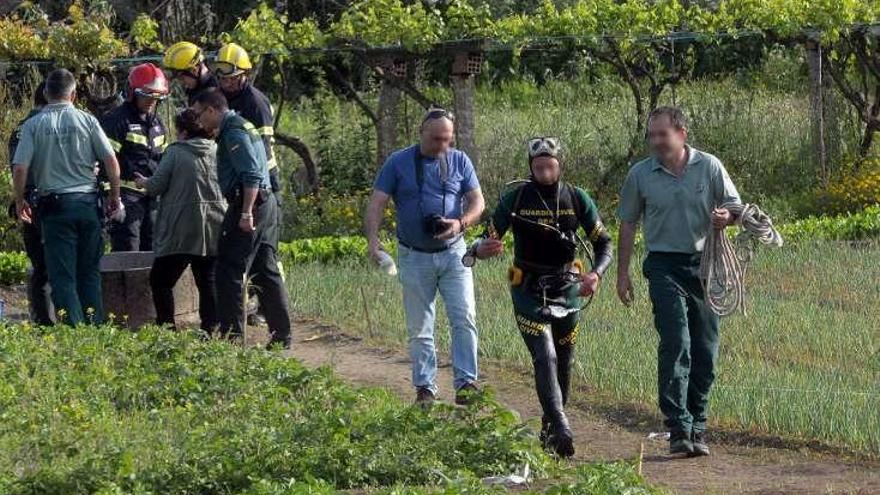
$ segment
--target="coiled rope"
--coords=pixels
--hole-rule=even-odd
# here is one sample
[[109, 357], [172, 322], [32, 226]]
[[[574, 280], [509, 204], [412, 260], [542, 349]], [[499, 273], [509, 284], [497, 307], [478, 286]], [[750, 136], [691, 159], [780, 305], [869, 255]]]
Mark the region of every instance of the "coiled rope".
[[779, 247], [783, 245], [782, 235], [774, 228], [771, 218], [754, 204], [727, 203], [721, 206], [728, 210], [737, 218], [736, 222], [740, 229], [733, 242], [727, 236], [724, 229], [716, 229], [711, 224], [701, 260], [701, 277], [703, 281], [706, 300], [711, 310], [719, 316], [732, 315], [739, 307], [745, 315], [745, 276], [748, 265], [754, 257], [754, 249], [757, 243]]

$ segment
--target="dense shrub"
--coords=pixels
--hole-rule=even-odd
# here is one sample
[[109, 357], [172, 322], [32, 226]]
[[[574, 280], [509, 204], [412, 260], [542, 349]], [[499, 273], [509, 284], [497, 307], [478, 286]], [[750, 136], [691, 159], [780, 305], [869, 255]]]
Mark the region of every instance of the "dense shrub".
[[[285, 213], [284, 239], [321, 237], [324, 236], [355, 235], [363, 233], [363, 219], [371, 190], [357, 190], [344, 194], [326, 194], [302, 196], [291, 202]], [[383, 227], [389, 231], [394, 231], [395, 217], [393, 206], [389, 203], [383, 222]]]
[[811, 217], [783, 225], [779, 229], [787, 241], [848, 240], [880, 239], [880, 206], [874, 206], [857, 213], [852, 213], [836, 216]]
[[819, 202], [824, 211], [831, 213], [843, 213], [860, 211], [871, 205], [880, 204], [880, 157], [875, 157], [859, 160], [854, 164], [845, 168], [843, 173], [824, 190], [819, 193]]

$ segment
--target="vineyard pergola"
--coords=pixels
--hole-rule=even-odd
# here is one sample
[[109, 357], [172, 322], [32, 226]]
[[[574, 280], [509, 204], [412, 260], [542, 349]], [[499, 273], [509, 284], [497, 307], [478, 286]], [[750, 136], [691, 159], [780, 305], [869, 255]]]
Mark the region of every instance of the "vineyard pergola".
[[[292, 19], [263, 3], [216, 43], [233, 40], [245, 46], [259, 61], [258, 69], [270, 66], [281, 87], [278, 116], [289, 96], [287, 74], [304, 67], [318, 67], [346, 97], [354, 101], [376, 128], [377, 162], [383, 161], [397, 143], [397, 108], [404, 97], [423, 107], [436, 104], [452, 108], [457, 117], [457, 144], [476, 160], [480, 157], [475, 141], [475, 79], [485, 67], [488, 52], [506, 51], [518, 57], [525, 51], [581, 53], [615, 73], [632, 94], [631, 142], [623, 166], [632, 159], [641, 146], [647, 114], [658, 105], [664, 91], [688, 77], [693, 68], [696, 47], [749, 38], [784, 46], [805, 48], [810, 67], [816, 164], [823, 179], [828, 179], [828, 138], [825, 134], [824, 88], [831, 83], [855, 110], [864, 127], [860, 151], [867, 154], [880, 127], [880, 0], [843, 0], [834, 2], [722, 0], [709, 7], [683, 0], [582, 0], [561, 9], [547, 0], [533, 12], [494, 18], [486, 6], [459, 0], [434, 4], [407, 4], [399, 0], [361, 0], [350, 5], [340, 16], [324, 26], [314, 18]], [[108, 68], [125, 67], [144, 60], [157, 61], [161, 48], [157, 20], [143, 15], [135, 21], [127, 38], [117, 38], [108, 28], [111, 13], [90, 10], [77, 0], [67, 20], [51, 23], [29, 9], [0, 20], [0, 72], [5, 76], [10, 67], [25, 65], [61, 65], [78, 70], [94, 106], [109, 93], [101, 84], [114, 79]], [[417, 85], [416, 66], [425, 60], [448, 64], [452, 101], [435, 102]], [[375, 108], [362, 96], [357, 86], [326, 59], [331, 56], [345, 56], [364, 65], [378, 86]], [[277, 132], [277, 142], [294, 150], [303, 160], [311, 188], [319, 186], [315, 160], [301, 139]], [[615, 170], [608, 170], [599, 185], [605, 185]]]

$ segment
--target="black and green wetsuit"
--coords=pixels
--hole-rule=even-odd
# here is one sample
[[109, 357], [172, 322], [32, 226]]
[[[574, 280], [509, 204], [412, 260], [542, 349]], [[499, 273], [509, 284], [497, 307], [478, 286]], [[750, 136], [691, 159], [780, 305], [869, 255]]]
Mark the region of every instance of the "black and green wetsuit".
[[[502, 238], [509, 229], [514, 234], [514, 266], [510, 269], [511, 291], [517, 325], [533, 359], [537, 392], [544, 414], [545, 433], [551, 440], [555, 434], [572, 436], [563, 409], [568, 397], [571, 361], [578, 329], [579, 313], [575, 310], [580, 307], [578, 278], [571, 274], [582, 268], [576, 262], [576, 232], [581, 228], [592, 246], [594, 257], [592, 270], [601, 277], [612, 261], [611, 239], [602, 223], [595, 203], [584, 190], [561, 182], [550, 186], [528, 181], [513, 189], [502, 197], [493, 215], [491, 225], [486, 234]], [[549, 312], [549, 306], [570, 310]]]

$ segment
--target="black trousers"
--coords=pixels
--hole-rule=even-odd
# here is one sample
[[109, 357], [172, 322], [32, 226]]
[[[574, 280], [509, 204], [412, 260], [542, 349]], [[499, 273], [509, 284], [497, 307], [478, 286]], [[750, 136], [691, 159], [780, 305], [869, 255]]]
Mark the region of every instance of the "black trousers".
[[109, 233], [111, 244], [112, 252], [152, 251], [152, 233], [153, 227], [151, 213], [156, 203], [150, 197], [137, 193], [126, 191], [122, 193], [122, 202], [125, 208], [125, 217], [122, 222], [110, 221], [109, 226]]
[[166, 324], [175, 325], [175, 307], [173, 289], [179, 279], [187, 267], [191, 268], [199, 294], [199, 302], [200, 328], [209, 333], [215, 330], [218, 322], [217, 313], [215, 274], [216, 258], [183, 254], [176, 254], [155, 258], [150, 275], [150, 283], [157, 316], [156, 320], [157, 324]]
[[238, 226], [241, 215], [241, 205], [231, 203], [224, 218], [216, 268], [220, 326], [221, 333], [242, 336], [245, 323], [244, 298], [247, 284], [252, 285], [256, 291], [273, 340], [289, 346], [291, 335], [291, 327], [287, 292], [278, 264], [277, 256], [279, 212], [278, 204], [272, 194], [268, 194], [267, 199], [254, 209], [255, 232], [244, 232]]
[[568, 421], [564, 411], [569, 395], [572, 358], [578, 332], [578, 312], [561, 319], [538, 320], [529, 315], [517, 313], [516, 318], [523, 339], [531, 355], [534, 367], [536, 392], [543, 411], [543, 423], [555, 429], [569, 429]]
[[54, 324], [54, 306], [51, 299], [51, 292], [45, 259], [39, 215], [35, 214], [32, 223], [22, 223], [21, 231], [26, 253], [30, 261], [32, 268], [28, 281], [27, 288], [29, 301], [30, 317], [35, 324], [45, 326]]

